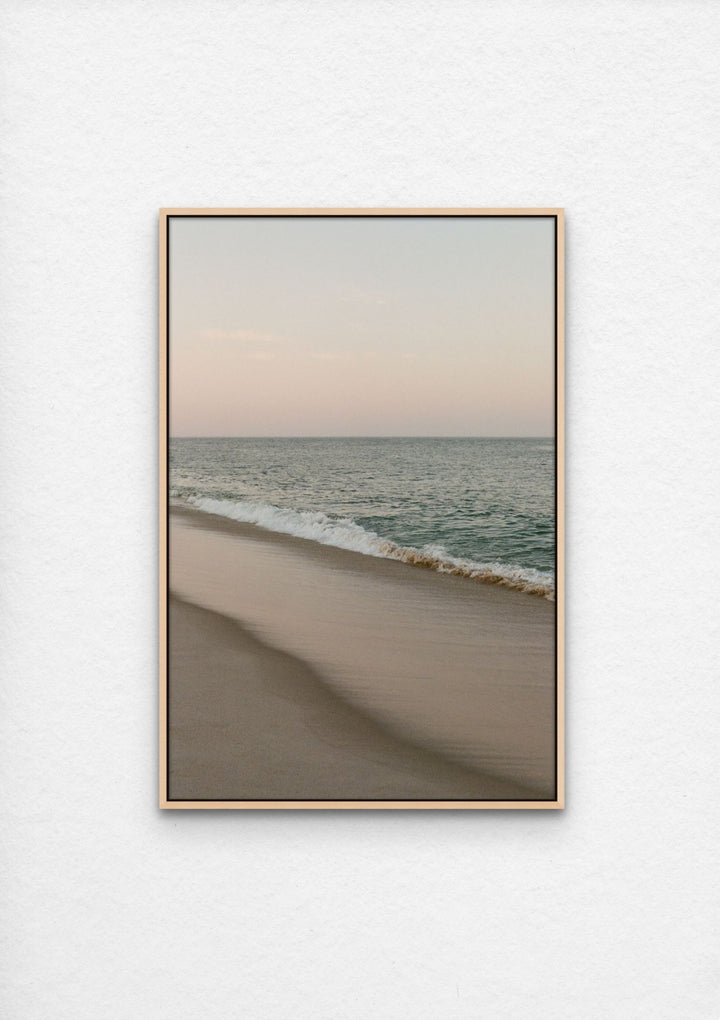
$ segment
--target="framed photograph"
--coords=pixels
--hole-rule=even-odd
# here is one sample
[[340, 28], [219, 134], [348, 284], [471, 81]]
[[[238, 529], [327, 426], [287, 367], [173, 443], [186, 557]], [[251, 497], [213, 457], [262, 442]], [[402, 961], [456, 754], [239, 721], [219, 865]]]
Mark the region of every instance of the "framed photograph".
[[564, 807], [563, 371], [564, 221], [562, 209], [162, 209], [160, 216], [160, 802], [162, 808], [258, 808], [555, 809]]

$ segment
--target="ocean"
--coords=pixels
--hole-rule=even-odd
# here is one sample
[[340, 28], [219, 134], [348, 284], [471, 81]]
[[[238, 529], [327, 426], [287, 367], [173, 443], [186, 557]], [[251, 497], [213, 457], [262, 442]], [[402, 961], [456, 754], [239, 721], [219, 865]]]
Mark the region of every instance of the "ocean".
[[264, 528], [369, 555], [399, 559], [417, 566], [506, 586], [553, 600], [555, 589], [555, 443], [546, 438], [174, 438], [170, 440], [170, 501]]

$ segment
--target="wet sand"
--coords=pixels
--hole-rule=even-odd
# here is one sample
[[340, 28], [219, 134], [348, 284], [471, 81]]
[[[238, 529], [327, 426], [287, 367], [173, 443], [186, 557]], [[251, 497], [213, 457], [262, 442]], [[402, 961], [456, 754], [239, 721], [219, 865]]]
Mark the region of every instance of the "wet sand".
[[344, 702], [308, 665], [290, 655], [264, 645], [231, 619], [174, 598], [170, 599], [170, 642], [170, 798], [185, 800], [348, 800], [523, 799], [536, 795], [521, 786], [481, 775], [398, 739], [366, 715]]
[[175, 799], [554, 800], [555, 790], [554, 605], [541, 598], [269, 532], [262, 529], [183, 509], [171, 512], [170, 549], [172, 601], [170, 623], [170, 796]]

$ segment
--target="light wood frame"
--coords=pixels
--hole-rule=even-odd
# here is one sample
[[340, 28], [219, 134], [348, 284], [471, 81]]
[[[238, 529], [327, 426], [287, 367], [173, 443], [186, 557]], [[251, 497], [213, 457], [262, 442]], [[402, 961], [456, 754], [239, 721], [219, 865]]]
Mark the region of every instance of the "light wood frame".
[[[268, 810], [334, 809], [413, 810], [426, 809], [457, 810], [562, 809], [565, 805], [565, 567], [564, 543], [565, 463], [564, 399], [565, 381], [564, 359], [565, 343], [565, 235], [564, 208], [184, 208], [161, 208], [159, 218], [159, 647], [159, 807], [163, 809], [219, 809]], [[169, 800], [168, 795], [168, 674], [168, 545], [169, 339], [168, 335], [169, 275], [169, 221], [173, 216], [196, 217], [307, 216], [500, 217], [546, 217], [555, 220], [555, 366], [556, 540], [556, 799], [541, 801], [415, 801], [331, 801], [325, 800], [283, 801]]]

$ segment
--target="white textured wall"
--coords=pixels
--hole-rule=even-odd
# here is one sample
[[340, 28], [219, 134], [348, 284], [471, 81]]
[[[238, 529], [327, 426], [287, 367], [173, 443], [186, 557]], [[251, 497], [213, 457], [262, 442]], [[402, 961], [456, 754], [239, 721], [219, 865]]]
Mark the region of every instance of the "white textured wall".
[[[5, 888], [0, 1015], [11, 1020], [428, 1018], [717, 1020], [718, 812], [718, 392], [719, 84], [720, 6], [711, 2], [499, 2], [335, 0], [308, 2], [5, 0], [0, 9], [2, 76], [0, 197], [2, 558], [2, 848]], [[564, 205], [568, 212], [568, 809], [563, 813], [164, 813], [156, 811], [156, 213], [160, 205]]]

